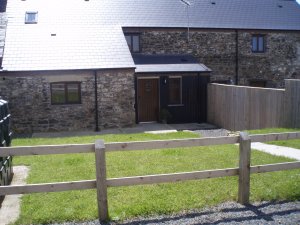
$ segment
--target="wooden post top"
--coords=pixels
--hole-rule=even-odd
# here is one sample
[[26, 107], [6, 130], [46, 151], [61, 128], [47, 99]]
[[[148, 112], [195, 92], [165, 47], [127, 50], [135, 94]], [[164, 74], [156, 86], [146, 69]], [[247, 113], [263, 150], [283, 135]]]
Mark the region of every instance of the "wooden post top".
[[250, 140], [251, 140], [250, 136], [249, 136], [248, 132], [242, 131], [244, 132], [241, 132], [239, 133], [240, 137], [240, 141], [243, 140], [243, 141]]
[[104, 140], [100, 139], [98, 140], [96, 140], [95, 143], [95, 149], [105, 149], [105, 145]]

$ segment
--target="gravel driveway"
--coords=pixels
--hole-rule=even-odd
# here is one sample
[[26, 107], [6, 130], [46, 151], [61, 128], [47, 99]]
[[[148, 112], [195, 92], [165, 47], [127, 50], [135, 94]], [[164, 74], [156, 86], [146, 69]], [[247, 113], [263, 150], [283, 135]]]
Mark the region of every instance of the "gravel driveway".
[[[191, 211], [170, 216], [160, 216], [145, 218], [138, 218], [120, 223], [112, 222], [107, 224], [112, 225], [152, 225], [156, 224], [163, 225], [175, 225], [218, 224], [241, 224], [245, 225], [250, 224], [282, 224], [295, 225], [300, 224], [300, 200], [295, 202], [266, 202], [256, 203], [252, 205], [244, 206], [234, 202], [229, 202], [221, 204], [215, 207], [197, 211]], [[99, 221], [89, 221], [91, 222], [77, 223], [66, 223], [62, 225], [100, 225]], [[102, 223], [103, 225], [108, 223]]]

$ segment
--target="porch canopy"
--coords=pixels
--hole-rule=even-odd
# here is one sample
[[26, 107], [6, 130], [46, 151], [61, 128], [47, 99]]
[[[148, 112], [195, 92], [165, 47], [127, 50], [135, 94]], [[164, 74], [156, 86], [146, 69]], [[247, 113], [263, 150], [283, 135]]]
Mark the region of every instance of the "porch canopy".
[[203, 64], [197, 62], [197, 59], [190, 55], [153, 55], [137, 54], [133, 54], [133, 59], [136, 67], [135, 72], [138, 73], [160, 73], [183, 72], [194, 72], [198, 73], [203, 72], [211, 72], [211, 70]]

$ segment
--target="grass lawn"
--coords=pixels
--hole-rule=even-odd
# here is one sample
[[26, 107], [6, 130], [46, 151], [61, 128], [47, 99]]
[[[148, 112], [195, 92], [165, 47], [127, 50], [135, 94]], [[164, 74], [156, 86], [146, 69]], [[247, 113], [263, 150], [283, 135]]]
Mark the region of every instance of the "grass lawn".
[[[271, 133], [288, 132], [300, 132], [300, 129], [296, 129], [280, 128], [267, 128], [269, 129], [253, 130], [252, 130], [247, 131], [251, 134], [260, 134]], [[297, 139], [293, 140], [286, 140], [276, 141], [268, 142], [268, 144], [270, 144], [282, 146], [289, 147], [293, 148], [298, 149], [300, 150], [300, 139]]]
[[[226, 201], [236, 201], [237, 197], [238, 183], [237, 177], [220, 178], [164, 184], [112, 188], [108, 188], [108, 195], [109, 211], [111, 219], [123, 219], [143, 215], [171, 213], [214, 205]], [[108, 178], [117, 177], [180, 172], [238, 167], [238, 147], [234, 145], [184, 148], [146, 151], [114, 152], [107, 153]], [[92, 220], [97, 218], [96, 190], [87, 190], [85, 191], [75, 191], [52, 193], [31, 194], [22, 196], [21, 215], [16, 224], [41, 224], [55, 222]], [[93, 154], [74, 154], [72, 155], [30, 156], [14, 158], [14, 163], [19, 165], [24, 164], [31, 167], [28, 183], [36, 183], [90, 179], [95, 179], [95, 160]], [[300, 199], [300, 170], [286, 171], [251, 175], [251, 201], [272, 200], [293, 200]], [[76, 138], [34, 139], [13, 139], [13, 146], [22, 145], [79, 143], [92, 142], [99, 137], [107, 142], [183, 138], [193, 138], [199, 136], [192, 133], [180, 132], [160, 135], [148, 134], [116, 135], [93, 136]], [[292, 161], [283, 157], [278, 157], [257, 151], [252, 151], [252, 165], [283, 162]]]

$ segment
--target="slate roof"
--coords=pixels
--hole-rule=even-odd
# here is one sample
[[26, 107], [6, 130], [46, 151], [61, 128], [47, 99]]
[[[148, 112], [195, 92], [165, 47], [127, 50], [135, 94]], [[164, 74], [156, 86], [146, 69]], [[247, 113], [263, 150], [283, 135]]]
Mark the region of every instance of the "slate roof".
[[[296, 1], [286, 0], [186, 0], [192, 4], [189, 8], [189, 24], [191, 28], [222, 28], [245, 29], [258, 29], [293, 30], [300, 30], [300, 7]], [[187, 16], [186, 5], [179, 0], [101, 0], [103, 1], [90, 0], [90, 3], [95, 5], [94, 9], [99, 12], [98, 17], [108, 18], [101, 21], [106, 24], [120, 24], [126, 27], [187, 27]]]
[[[116, 68], [135, 67], [122, 32], [122, 27], [157, 27], [174, 28], [187, 27], [187, 7], [179, 0], [86, 0], [8, 0], [7, 9], [8, 23], [6, 41], [2, 66], [4, 70], [14, 71], [27, 70], [50, 70], [71, 69]], [[300, 7], [295, 1], [271, 0], [188, 0], [192, 3], [189, 8], [190, 28], [266, 29], [279, 30], [295, 30], [300, 31]], [[24, 24], [25, 11], [38, 11], [38, 24]], [[56, 33], [56, 37], [50, 35]]]
[[162, 73], [181, 72], [210, 72], [212, 71], [205, 66], [206, 65], [200, 64], [195, 63], [193, 64], [150, 64], [136, 65], [135, 73]]
[[155, 55], [139, 54], [137, 53], [132, 55], [134, 62], [136, 65], [139, 64], [189, 64], [198, 63], [197, 59], [191, 55], [185, 55], [181, 54], [175, 55], [165, 54]]
[[209, 68], [204, 65], [199, 63], [193, 56], [189, 55], [151, 55], [137, 54], [133, 54], [133, 59], [136, 66], [135, 73], [151, 73], [158, 72], [162, 73], [169, 72], [212, 72]]
[[[60, 30], [56, 29], [52, 32], [47, 29], [31, 29], [29, 33], [24, 26], [23, 29], [13, 30], [9, 29], [7, 32], [7, 41], [5, 46], [5, 50], [3, 62], [3, 70], [16, 71], [47, 70], [97, 69], [112, 68], [126, 68], [135, 67], [121, 28], [109, 26], [96, 29], [86, 28], [81, 28], [80, 31], [71, 29]], [[53, 34], [57, 36], [51, 36]]]

